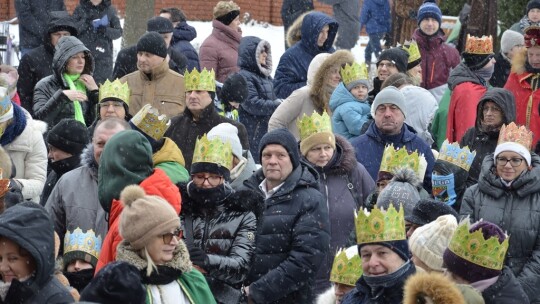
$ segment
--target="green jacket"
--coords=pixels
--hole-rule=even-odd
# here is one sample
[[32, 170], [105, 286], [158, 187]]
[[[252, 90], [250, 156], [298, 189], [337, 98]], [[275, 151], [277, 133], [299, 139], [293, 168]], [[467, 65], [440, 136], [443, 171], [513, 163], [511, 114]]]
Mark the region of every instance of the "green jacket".
[[435, 142], [437, 146], [437, 150], [441, 150], [440, 149], [443, 143], [446, 138], [447, 122], [448, 113], [450, 102], [451, 95], [451, 91], [448, 87], [444, 93], [439, 104], [438, 110], [436, 112], [432, 124], [431, 129], [431, 133]]
[[[209, 304], [216, 303], [214, 298], [209, 288], [206, 280], [202, 274], [198, 270], [194, 269], [190, 271], [185, 273], [184, 273], [176, 280], [182, 290], [186, 296], [192, 304]], [[145, 303], [149, 304], [153, 304], [152, 299], [148, 285], [146, 288], [147, 294]]]

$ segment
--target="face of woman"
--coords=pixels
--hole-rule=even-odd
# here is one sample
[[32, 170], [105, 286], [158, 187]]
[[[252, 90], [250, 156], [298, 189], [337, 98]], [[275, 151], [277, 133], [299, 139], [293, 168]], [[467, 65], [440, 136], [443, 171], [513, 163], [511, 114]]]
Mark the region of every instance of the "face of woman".
[[201, 172], [199, 173], [192, 174], [192, 180], [195, 185], [199, 188], [208, 189], [216, 187], [224, 183], [224, 177], [213, 173], [203, 172]]
[[180, 232], [177, 230], [166, 234], [155, 237], [152, 241], [147, 247], [148, 254], [149, 254], [153, 262], [157, 265], [162, 265], [172, 260], [174, 255], [174, 251], [179, 242], [180, 236], [179, 238]]
[[334, 149], [331, 145], [327, 144], [320, 144], [311, 148], [307, 153], [306, 157], [309, 162], [317, 166], [322, 167], [323, 167], [331, 160], [334, 153]]
[[5, 238], [0, 238], [0, 274], [4, 283], [10, 283], [14, 279], [23, 280], [29, 277], [35, 270], [35, 263], [33, 258], [23, 249], [17, 244], [10, 240]]
[[84, 52], [80, 52], [70, 57], [68, 60], [66, 68], [68, 74], [80, 74], [83, 72], [85, 64], [85, 56]]
[[363, 245], [360, 251], [360, 255], [362, 260], [362, 266], [364, 275], [371, 276], [381, 276], [393, 273], [401, 267], [405, 263], [398, 254], [393, 251], [386, 246], [378, 245]]
[[496, 169], [497, 175], [506, 181], [512, 181], [518, 177], [523, 172], [527, 169], [528, 166], [526, 160], [519, 154], [515, 152], [507, 151], [503, 151], [497, 155], [495, 159]]
[[73, 261], [67, 266], [67, 272], [77, 272], [88, 269], [92, 269], [93, 268], [92, 264], [89, 263], [83, 260], [77, 259]]
[[339, 68], [337, 67], [333, 67], [328, 71], [327, 78], [327, 84], [334, 88], [338, 86], [340, 81], [341, 81], [341, 77], [339, 72]]

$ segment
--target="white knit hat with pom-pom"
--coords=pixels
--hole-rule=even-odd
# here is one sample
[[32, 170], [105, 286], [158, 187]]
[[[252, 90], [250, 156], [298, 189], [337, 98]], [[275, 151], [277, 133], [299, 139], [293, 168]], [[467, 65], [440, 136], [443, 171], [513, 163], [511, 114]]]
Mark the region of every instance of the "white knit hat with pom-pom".
[[150, 243], [152, 239], [180, 228], [180, 220], [175, 210], [167, 201], [160, 197], [156, 196], [147, 195], [141, 187], [137, 185], [129, 185], [121, 193], [120, 199], [123, 204], [123, 209], [120, 220], [119, 231], [122, 237], [136, 250], [142, 249]]

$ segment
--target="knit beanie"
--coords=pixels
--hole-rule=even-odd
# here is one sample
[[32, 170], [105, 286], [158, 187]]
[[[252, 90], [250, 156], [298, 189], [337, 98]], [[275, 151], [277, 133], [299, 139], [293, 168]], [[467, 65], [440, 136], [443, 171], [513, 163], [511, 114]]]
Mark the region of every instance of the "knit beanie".
[[430, 268], [437, 271], [443, 271], [443, 255], [450, 242], [455, 230], [457, 229], [457, 219], [452, 215], [442, 215], [434, 221], [416, 229], [409, 240], [410, 251], [425, 264]]
[[410, 215], [405, 216], [405, 220], [410, 223], [422, 226], [434, 221], [439, 217], [445, 215], [450, 215], [454, 217], [457, 222], [458, 216], [457, 212], [450, 206], [444, 203], [430, 199], [421, 199], [414, 207]]
[[438, 21], [439, 25], [439, 27], [442, 23], [442, 13], [440, 9], [434, 0], [425, 0], [423, 4], [420, 7], [417, 14], [417, 22], [419, 26], [423, 19], [430, 18], [432, 18]]
[[207, 139], [211, 140], [215, 138], [220, 138], [222, 142], [226, 143], [226, 141], [230, 143], [232, 147], [232, 151], [233, 155], [237, 157], [238, 159], [242, 159], [243, 155], [243, 150], [238, 135], [238, 131], [237, 127], [229, 123], [221, 123], [212, 128], [207, 134]]
[[215, 19], [221, 22], [226, 25], [229, 25], [240, 13], [240, 8], [237, 4], [232, 1], [219, 1], [216, 5], [213, 10], [213, 15]]
[[[448, 248], [445, 251], [443, 256], [444, 264], [449, 271], [457, 275], [468, 282], [472, 283], [498, 276], [501, 274], [502, 270], [486, 268], [468, 261], [458, 256]], [[472, 226], [469, 230], [471, 233], [478, 230], [482, 232], [484, 239], [487, 240], [492, 237], [496, 237], [499, 241], [499, 243], [503, 243], [507, 236], [496, 224], [481, 220]]]
[[165, 200], [159, 196], [146, 195], [145, 191], [139, 185], [130, 185], [122, 190], [120, 198], [123, 204], [123, 209], [120, 220], [119, 231], [122, 237], [132, 246], [134, 250], [139, 250], [150, 244], [153, 238], [157, 237], [170, 232], [180, 227], [180, 220], [178, 215], [172, 206]]
[[137, 49], [136, 47], [137, 52], [147, 52], [158, 56], [166, 59], [168, 53], [165, 41], [159, 33], [155, 32], [147, 32], [138, 40], [137, 45]]
[[300, 163], [300, 155], [297, 142], [294, 136], [286, 128], [282, 128], [273, 130], [265, 134], [262, 138], [259, 145], [259, 156], [262, 160], [262, 153], [264, 149], [267, 145], [273, 144], [277, 144], [282, 146], [287, 150], [294, 170]]
[[379, 92], [376, 96], [371, 107], [371, 113], [372, 117], [375, 117], [376, 110], [379, 105], [384, 104], [392, 104], [397, 106], [401, 111], [406, 118], [407, 116], [405, 104], [405, 98], [402, 92], [397, 88], [393, 86], [388, 86]]
[[495, 158], [501, 153], [505, 151], [509, 151], [514, 152], [522, 156], [526, 161], [528, 166], [531, 166], [531, 154], [529, 150], [522, 145], [518, 143], [514, 142], [504, 142], [504, 143], [497, 145], [497, 146], [494, 153], [494, 158]]
[[421, 182], [414, 171], [406, 168], [396, 170], [394, 176], [390, 182], [381, 192], [377, 198], [376, 206], [380, 208], [388, 209], [391, 204], [397, 209], [400, 208], [400, 204], [403, 205], [404, 213], [405, 216], [411, 215], [414, 208], [420, 199], [419, 189]]
[[509, 29], [509, 30], [504, 31], [501, 37], [501, 51], [504, 55], [505, 54], [509, 53], [512, 48], [519, 45], [523, 46], [525, 44], [524, 39], [524, 35], [518, 32]]
[[409, 57], [408, 53], [404, 50], [400, 48], [396, 47], [388, 49], [387, 49], [382, 52], [379, 57], [377, 63], [377, 67], [382, 60], [387, 60], [391, 62], [395, 65], [399, 72], [404, 73], [406, 73], [408, 69], [408, 57]]
[[330, 132], [319, 132], [311, 135], [300, 141], [300, 150], [303, 156], [306, 156], [309, 151], [315, 146], [321, 144], [326, 144], [330, 145], [334, 149], [336, 149], [336, 142], [334, 134]]
[[487, 64], [494, 56], [494, 54], [475, 54], [463, 52], [462, 55], [465, 64], [469, 69], [473, 71], [478, 70], [482, 68], [487, 65]]
[[528, 15], [529, 11], [535, 8], [538, 9], [540, 9], [540, 0], [530, 0], [527, 4], [527, 13]]
[[163, 17], [157, 16], [150, 18], [147, 22], [147, 32], [156, 32], [161, 34], [168, 33], [172, 33], [174, 29], [173, 26], [172, 22], [168, 19]]
[[242, 103], [247, 99], [249, 94], [248, 89], [247, 83], [244, 77], [238, 73], [236, 73], [228, 76], [222, 86], [220, 94], [220, 98], [222, 102], [226, 103], [235, 102]]
[[80, 154], [89, 142], [88, 132], [86, 126], [77, 120], [68, 118], [64, 118], [50, 130], [47, 136], [47, 143], [56, 148], [73, 155], [77, 155]]
[[397, 240], [393, 241], [388, 241], [372, 243], [366, 243], [358, 244], [358, 252], [360, 253], [362, 247], [366, 245], [381, 245], [386, 247], [390, 249], [400, 256], [403, 260], [403, 261], [407, 261], [410, 260], [411, 256], [408, 243], [407, 240]]

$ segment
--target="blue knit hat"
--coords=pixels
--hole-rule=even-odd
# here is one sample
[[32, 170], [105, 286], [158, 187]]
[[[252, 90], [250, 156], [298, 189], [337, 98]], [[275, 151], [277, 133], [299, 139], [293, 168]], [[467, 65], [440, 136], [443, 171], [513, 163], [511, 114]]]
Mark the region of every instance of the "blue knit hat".
[[361, 248], [366, 245], [381, 245], [386, 247], [390, 249], [400, 256], [405, 262], [409, 260], [412, 256], [412, 255], [409, 249], [408, 241], [406, 240], [397, 240], [393, 241], [389, 241], [373, 243], [367, 243], [357, 244], [359, 253], [361, 249]]
[[442, 23], [442, 13], [440, 9], [437, 5], [434, 0], [425, 0], [423, 4], [420, 7], [417, 14], [417, 18], [418, 26], [424, 18], [432, 18], [438, 21], [439, 25], [439, 27]]
[[267, 145], [273, 144], [277, 144], [282, 146], [287, 150], [294, 170], [300, 163], [300, 154], [297, 141], [290, 131], [284, 128], [280, 129], [276, 129], [265, 134], [261, 140], [259, 146], [259, 155], [262, 160], [262, 153], [264, 149]]

